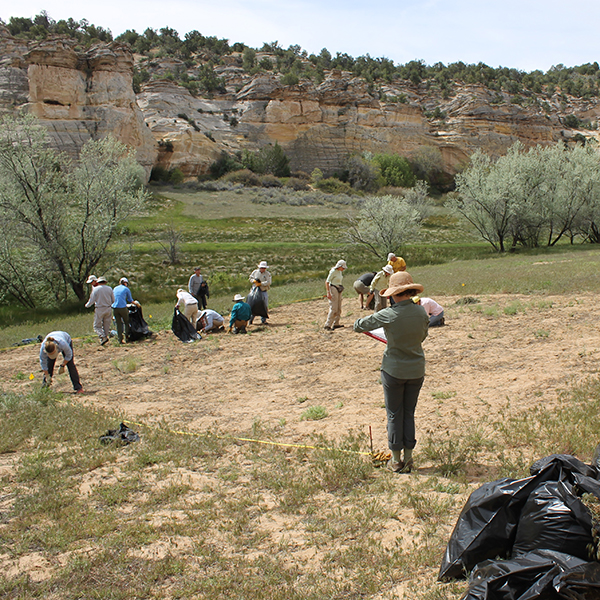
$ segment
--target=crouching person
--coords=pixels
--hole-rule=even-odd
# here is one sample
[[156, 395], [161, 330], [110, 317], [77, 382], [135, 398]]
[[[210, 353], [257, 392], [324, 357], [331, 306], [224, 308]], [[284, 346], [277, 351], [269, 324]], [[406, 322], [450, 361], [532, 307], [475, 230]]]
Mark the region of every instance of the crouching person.
[[246, 333], [246, 328], [252, 316], [252, 311], [250, 305], [245, 302], [244, 303], [245, 297], [238, 294], [236, 294], [233, 300], [235, 303], [232, 309], [229, 326], [229, 332], [234, 334], [241, 333]]
[[224, 328], [224, 317], [215, 311], [210, 309], [207, 309], [200, 312], [196, 325], [196, 329], [204, 333], [214, 332]]
[[76, 393], [83, 393], [83, 386], [81, 385], [77, 369], [74, 362], [72, 341], [70, 336], [67, 332], [61, 331], [56, 331], [48, 334], [42, 343], [40, 351], [40, 365], [44, 375], [44, 387], [49, 387], [51, 384], [55, 363], [59, 353], [63, 353], [63, 361], [60, 366], [59, 373], [63, 372], [65, 366], [67, 367], [72, 384]]

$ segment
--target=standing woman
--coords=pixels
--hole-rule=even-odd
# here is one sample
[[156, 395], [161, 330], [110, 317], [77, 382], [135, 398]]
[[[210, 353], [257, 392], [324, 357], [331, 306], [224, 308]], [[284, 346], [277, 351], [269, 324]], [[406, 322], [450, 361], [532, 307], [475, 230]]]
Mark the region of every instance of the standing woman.
[[343, 276], [343, 272], [347, 267], [345, 260], [339, 260], [336, 264], [330, 271], [326, 280], [326, 286], [327, 296], [329, 303], [329, 313], [325, 324], [324, 329], [329, 330], [344, 327], [340, 323], [341, 312], [342, 308]]
[[388, 289], [380, 292], [383, 297], [393, 297], [395, 304], [369, 316], [358, 320], [354, 323], [354, 332], [364, 332], [383, 327], [387, 338], [387, 344], [382, 358], [381, 373], [387, 417], [388, 445], [393, 455], [388, 465], [394, 473], [409, 473], [413, 466], [413, 450], [416, 444], [414, 415], [420, 390], [423, 384], [425, 372], [425, 360], [422, 344], [428, 333], [429, 319], [425, 309], [412, 301], [412, 297], [424, 290], [422, 285], [415, 283], [408, 272], [400, 271], [390, 277]]

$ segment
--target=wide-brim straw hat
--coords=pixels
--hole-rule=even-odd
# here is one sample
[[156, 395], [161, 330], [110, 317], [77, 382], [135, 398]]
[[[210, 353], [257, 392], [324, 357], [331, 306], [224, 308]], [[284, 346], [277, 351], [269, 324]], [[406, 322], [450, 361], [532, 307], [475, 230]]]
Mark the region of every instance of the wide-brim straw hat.
[[417, 290], [418, 293], [422, 293], [424, 289], [423, 285], [414, 282], [412, 277], [406, 270], [392, 274], [389, 281], [389, 286], [387, 289], [380, 292], [380, 296], [385, 297], [402, 294], [404, 292], [411, 289]]

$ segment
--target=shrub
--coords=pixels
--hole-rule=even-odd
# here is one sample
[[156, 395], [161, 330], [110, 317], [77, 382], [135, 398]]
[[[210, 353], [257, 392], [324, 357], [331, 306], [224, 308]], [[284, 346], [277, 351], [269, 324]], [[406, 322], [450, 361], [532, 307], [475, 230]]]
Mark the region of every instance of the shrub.
[[168, 182], [170, 175], [168, 170], [164, 167], [160, 165], [155, 165], [152, 169], [150, 177], [150, 181], [163, 182]]
[[379, 154], [374, 156], [374, 162], [379, 166], [381, 173], [386, 185], [397, 187], [412, 187], [415, 183], [415, 177], [410, 164], [407, 159], [396, 154]]
[[210, 165], [209, 170], [212, 177], [219, 178], [230, 172], [239, 170], [243, 168], [241, 163], [234, 157], [224, 152], [222, 152], [221, 156], [214, 162]]
[[177, 185], [182, 183], [184, 179], [184, 175], [182, 171], [178, 168], [174, 168], [169, 171], [169, 181], [173, 184]]
[[242, 155], [242, 165], [246, 168], [256, 173], [263, 174], [269, 173], [278, 177], [290, 177], [289, 160], [281, 147], [277, 142], [273, 145], [270, 144], [262, 148], [256, 153], [244, 151]]
[[303, 171], [295, 171], [291, 173], [291, 177], [304, 180], [306, 181], [310, 181], [311, 180], [311, 176], [307, 173]]
[[256, 174], [251, 171], [247, 169], [242, 169], [226, 174], [223, 178], [224, 181], [231, 183], [239, 183], [247, 187], [261, 187], [261, 180]]
[[283, 186], [283, 185], [280, 179], [271, 174], [266, 174], [260, 177], [261, 186], [265, 188], [279, 188]]
[[351, 186], [347, 182], [343, 182], [336, 178], [331, 177], [326, 179], [322, 179], [314, 183], [315, 187], [320, 190], [326, 193], [335, 194], [351, 194], [352, 190]]
[[295, 85], [299, 84], [299, 76], [292, 72], [288, 72], [281, 77], [281, 83], [288, 86]]
[[307, 182], [301, 179], [293, 177], [291, 177], [286, 181], [285, 186], [291, 188], [296, 191], [305, 191], [309, 190], [309, 186]]

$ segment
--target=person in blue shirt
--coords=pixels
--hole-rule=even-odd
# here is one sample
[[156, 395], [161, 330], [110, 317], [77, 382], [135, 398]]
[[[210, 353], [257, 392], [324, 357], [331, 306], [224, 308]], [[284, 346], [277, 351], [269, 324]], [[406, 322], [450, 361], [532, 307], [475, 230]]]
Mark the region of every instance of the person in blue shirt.
[[79, 393], [83, 393], [83, 387], [80, 381], [78, 372], [74, 362], [72, 340], [69, 334], [63, 331], [55, 331], [48, 334], [41, 344], [39, 361], [41, 369], [44, 374], [43, 384], [45, 388], [51, 386], [55, 363], [59, 353], [63, 354], [63, 361], [59, 369], [59, 373], [63, 372], [66, 365], [75, 392]]
[[114, 317], [116, 322], [118, 339], [120, 344], [124, 343], [123, 333], [125, 330], [125, 338], [129, 341], [130, 334], [129, 315], [128, 303], [133, 303], [133, 300], [131, 292], [128, 286], [128, 278], [122, 277], [119, 282], [119, 285], [115, 287], [113, 291], [115, 300], [112, 305]]
[[236, 294], [233, 299], [235, 303], [232, 309], [229, 326], [229, 331], [235, 334], [240, 333], [247, 333], [246, 328], [252, 316], [252, 310], [249, 304], [244, 301], [246, 297]]

